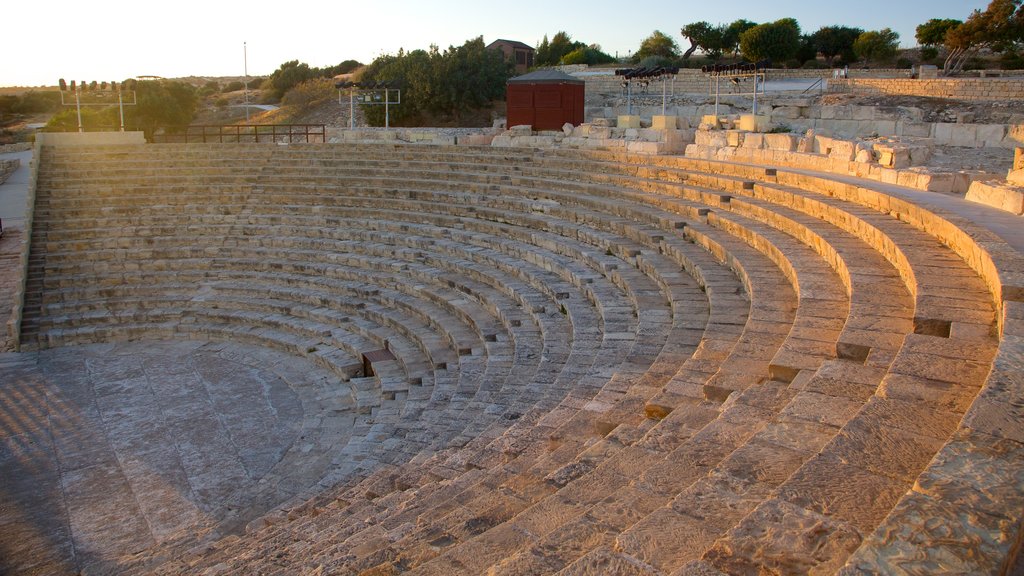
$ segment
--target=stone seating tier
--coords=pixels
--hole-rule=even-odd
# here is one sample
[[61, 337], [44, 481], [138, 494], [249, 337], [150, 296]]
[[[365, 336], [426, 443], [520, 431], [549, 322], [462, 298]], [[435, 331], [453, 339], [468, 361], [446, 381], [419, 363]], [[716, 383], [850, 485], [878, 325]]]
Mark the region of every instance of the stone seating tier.
[[[373, 145], [267, 147], [164, 146], [44, 151], [37, 193], [22, 340], [44, 344], [146, 337], [236, 339], [331, 359], [356, 417], [351, 433], [337, 444], [336, 469], [237, 536], [197, 542], [173, 539], [140, 555], [141, 563], [157, 573], [240, 573], [289, 567], [347, 573], [581, 573], [616, 566], [629, 573], [680, 574], [770, 570], [884, 570], [886, 545], [926, 557], [958, 545], [917, 535], [900, 538], [899, 525], [918, 510], [964, 505], [938, 499], [920, 481], [944, 482], [945, 465], [1000, 431], [965, 427], [979, 401], [991, 406], [992, 378], [1010, 378], [1004, 350], [1013, 339], [1016, 286], [1006, 264], [1020, 261], [1003, 246], [956, 219], [851, 185], [754, 167], [678, 158], [634, 158], [624, 154]], [[389, 344], [398, 362], [370, 381], [344, 371], [361, 348]], [[976, 554], [959, 556], [961, 570], [982, 572], [1011, 559], [1013, 533]], [[336, 339], [329, 353], [308, 352], [329, 334]], [[799, 536], [813, 525], [823, 546]], [[986, 490], [983, 478], [971, 477], [971, 490]], [[980, 237], [984, 251], [964, 244]]]

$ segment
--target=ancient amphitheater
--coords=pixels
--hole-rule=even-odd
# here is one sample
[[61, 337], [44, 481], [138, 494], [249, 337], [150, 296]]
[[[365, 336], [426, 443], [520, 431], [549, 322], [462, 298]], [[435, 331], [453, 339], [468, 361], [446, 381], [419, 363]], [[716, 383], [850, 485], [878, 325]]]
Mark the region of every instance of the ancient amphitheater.
[[1024, 514], [1024, 255], [1003, 238], [948, 206], [943, 196], [842, 177], [678, 157], [481, 147], [374, 145], [165, 145], [40, 148], [18, 353], [0, 356], [4, 373], [0, 569], [19, 574], [644, 574], [995, 574], [1015, 571]]

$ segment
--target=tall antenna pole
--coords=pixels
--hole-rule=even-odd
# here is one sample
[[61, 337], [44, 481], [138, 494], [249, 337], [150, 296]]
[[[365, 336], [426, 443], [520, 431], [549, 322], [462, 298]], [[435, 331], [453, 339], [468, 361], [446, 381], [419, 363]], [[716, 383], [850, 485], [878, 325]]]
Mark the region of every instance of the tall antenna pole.
[[246, 123], [249, 124], [249, 109], [248, 86], [249, 81], [248, 77], [247, 68], [247, 43], [243, 41], [244, 67], [244, 75], [245, 79], [244, 90], [245, 103]]

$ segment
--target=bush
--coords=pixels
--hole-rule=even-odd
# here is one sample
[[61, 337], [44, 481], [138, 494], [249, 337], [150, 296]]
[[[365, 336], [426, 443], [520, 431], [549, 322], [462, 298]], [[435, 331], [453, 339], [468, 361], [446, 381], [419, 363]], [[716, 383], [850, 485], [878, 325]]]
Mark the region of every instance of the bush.
[[900, 69], [908, 69], [913, 67], [913, 61], [907, 58], [899, 58], [896, 62], [896, 67]]
[[215, 100], [214, 105], [218, 108], [224, 108], [228, 106], [229, 102], [227, 98], [223, 97], [220, 97]]
[[333, 79], [323, 78], [316, 78], [301, 83], [289, 90], [284, 96], [282, 100], [282, 104], [288, 106], [306, 107], [316, 103], [336, 96], [336, 90]]
[[825, 69], [830, 67], [824, 62], [815, 59], [809, 60], [803, 63], [802, 68], [805, 69]]
[[1009, 51], [1000, 56], [1000, 68], [1004, 70], [1020, 70], [1024, 69], [1024, 58], [1021, 53]]
[[591, 66], [616, 62], [613, 57], [596, 48], [590, 47], [580, 47], [565, 55], [561, 60], [561, 64], [569, 65], [578, 64], [586, 64]]
[[[794, 19], [784, 18], [771, 23], [760, 24], [744, 32], [740, 37], [740, 47], [744, 57], [753, 62], [765, 60], [780, 61], [785, 61], [795, 58], [801, 46], [801, 37], [799, 25]], [[799, 68], [800, 62], [796, 62]]]
[[224, 86], [222, 92], [227, 93], [244, 90], [245, 84], [241, 81], [232, 81]]
[[920, 57], [922, 62], [925, 63], [934, 61], [938, 56], [939, 52], [937, 48], [931, 47], [923, 47], [920, 51]]
[[661, 56], [649, 56], [639, 61], [639, 66], [648, 68], [665, 67], [669, 67], [674, 65], [674, 60]]

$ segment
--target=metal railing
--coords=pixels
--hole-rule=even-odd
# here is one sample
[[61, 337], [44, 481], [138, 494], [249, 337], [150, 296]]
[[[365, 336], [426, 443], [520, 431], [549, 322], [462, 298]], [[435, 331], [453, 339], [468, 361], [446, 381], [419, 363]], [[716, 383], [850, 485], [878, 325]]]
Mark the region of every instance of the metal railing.
[[170, 132], [154, 136], [154, 143], [258, 143], [262, 142], [283, 143], [326, 143], [326, 126], [321, 124], [272, 124], [270, 125], [191, 125], [179, 132]]
[[802, 94], [806, 94], [818, 87], [819, 94], [822, 94], [824, 92], [825, 84], [825, 78], [819, 78], [818, 80], [804, 90], [803, 90]]

